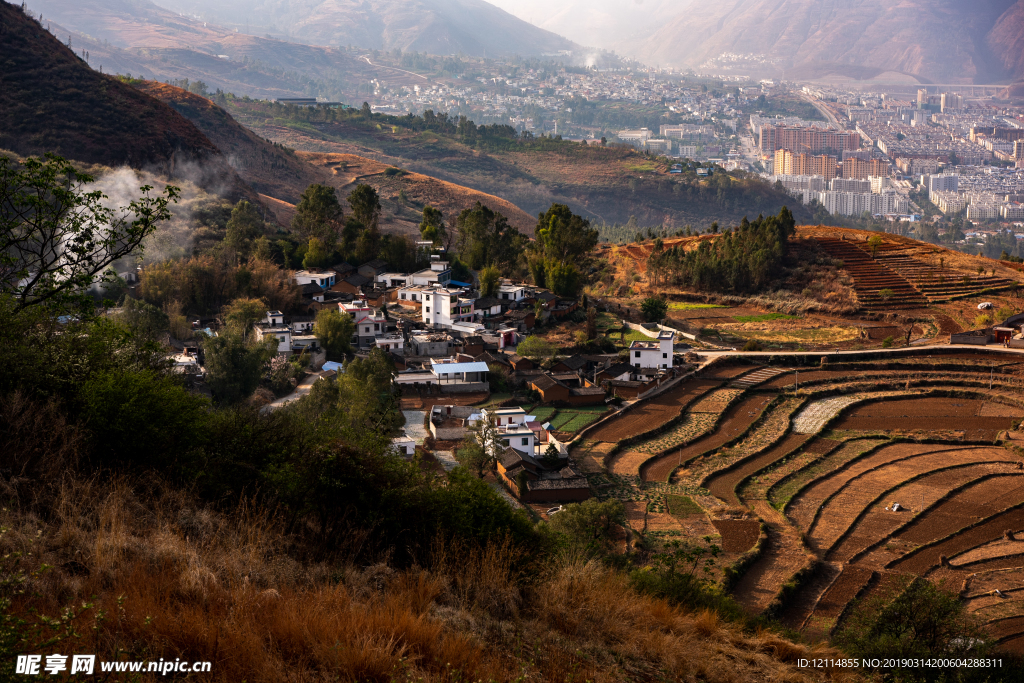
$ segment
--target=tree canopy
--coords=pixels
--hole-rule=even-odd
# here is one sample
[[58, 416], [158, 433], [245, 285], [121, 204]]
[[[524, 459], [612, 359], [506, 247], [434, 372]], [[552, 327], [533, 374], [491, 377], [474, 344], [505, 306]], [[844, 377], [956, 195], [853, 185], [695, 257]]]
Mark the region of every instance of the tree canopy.
[[479, 270], [487, 266], [494, 266], [505, 276], [511, 275], [521, 259], [527, 240], [518, 230], [509, 224], [505, 216], [477, 202], [473, 208], [463, 210], [457, 220], [458, 234], [457, 251], [462, 260], [472, 269]]
[[296, 213], [291, 222], [292, 229], [305, 239], [316, 237], [325, 245], [333, 249], [344, 223], [343, 209], [333, 188], [322, 184], [310, 184], [302, 194], [296, 206]]
[[760, 217], [752, 223], [744, 219], [736, 229], [727, 231], [712, 240], [703, 240], [697, 248], [687, 251], [679, 245], [652, 253], [648, 260], [648, 272], [655, 283], [664, 280], [706, 291], [756, 292], [764, 288], [778, 271], [787, 252], [787, 241], [795, 232], [795, 221], [789, 209], [784, 207], [777, 216]]

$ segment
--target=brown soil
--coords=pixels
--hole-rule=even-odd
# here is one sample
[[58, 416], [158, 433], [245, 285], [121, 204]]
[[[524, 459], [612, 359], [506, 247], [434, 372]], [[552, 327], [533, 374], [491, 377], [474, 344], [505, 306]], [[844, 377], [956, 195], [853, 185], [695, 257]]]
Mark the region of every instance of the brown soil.
[[[985, 475], [1010, 472], [1010, 466], [1002, 463], [985, 463], [955, 468], [935, 473], [901, 487], [886, 495], [886, 503], [876, 503], [854, 526], [851, 532], [830, 549], [828, 556], [831, 561], [848, 562], [855, 555], [879, 541], [888, 537], [907, 521], [908, 514], [912, 515], [933, 505], [951, 490], [958, 488]], [[884, 507], [892, 501], [898, 501], [908, 506], [909, 514], [887, 512]]]
[[[949, 466], [952, 460], [961, 455], [938, 452], [897, 461], [853, 480], [825, 505], [816, 523], [808, 534], [810, 546], [823, 550], [830, 549], [855, 519], [879, 494], [920, 474]], [[918, 507], [916, 499], [897, 499], [894, 494], [887, 494], [886, 499], [875, 504], [880, 514], [885, 514], [884, 507], [893, 501], [900, 502], [902, 509], [896, 513], [889, 512], [890, 517], [903, 518], [897, 526], [907, 522], [912, 515], [920, 513], [923, 507]], [[971, 459], [981, 460], [988, 459], [992, 461], [1005, 458], [1004, 453], [997, 451], [987, 454], [971, 453]], [[984, 473], [992, 473], [1007, 468], [991, 467], [986, 471], [974, 473], [979, 476]]]
[[788, 628], [799, 631], [812, 613], [820, 598], [836, 578], [843, 568], [833, 563], [822, 563], [809, 582], [805, 584], [799, 592], [789, 600], [779, 616], [779, 621]]
[[787, 522], [781, 514], [764, 500], [752, 502], [752, 509], [766, 525], [767, 537], [762, 553], [742, 577], [733, 589], [734, 598], [751, 614], [759, 614], [765, 610], [775, 598], [784, 583], [790, 579], [809, 559], [796, 532]]
[[707, 377], [718, 379], [731, 379], [739, 376], [758, 368], [746, 365], [740, 365], [736, 366], [727, 366], [714, 368], [708, 373]]
[[1018, 417], [986, 417], [979, 415], [986, 401], [972, 399], [927, 397], [884, 401], [868, 404], [853, 409], [834, 423], [832, 428], [842, 430], [900, 431], [923, 430], [965, 430], [969, 440], [995, 439], [999, 431], [1011, 428], [1024, 412], [1018, 411]]
[[820, 618], [834, 620], [838, 618], [848, 603], [854, 599], [870, 580], [874, 572], [869, 569], [853, 566], [849, 566], [844, 568], [830, 587], [825, 591], [813, 613], [812, 618]]
[[400, 410], [428, 410], [435, 405], [458, 405], [462, 406], [475, 405], [487, 400], [491, 394], [485, 392], [477, 393], [434, 395], [421, 396], [411, 395], [400, 398]]
[[705, 487], [715, 496], [729, 504], [740, 504], [736, 489], [740, 482], [796, 450], [800, 447], [809, 439], [810, 435], [791, 433], [773, 447], [763, 452], [739, 467], [732, 470], [713, 477], [705, 483]]
[[724, 414], [715, 432], [699, 439], [688, 445], [658, 457], [641, 469], [641, 476], [644, 481], [667, 481], [672, 472], [680, 465], [703, 453], [714, 449], [739, 436], [754, 422], [774, 396], [770, 395], [756, 395], [742, 399]]
[[760, 534], [760, 523], [756, 520], [712, 520], [712, 523], [722, 536], [722, 549], [728, 553], [742, 553], [754, 547]]
[[914, 457], [926, 453], [951, 450], [945, 445], [912, 444], [908, 443], [888, 446], [875, 451], [869, 455], [849, 462], [844, 466], [817, 479], [795, 495], [786, 509], [787, 516], [803, 529], [809, 529], [816, 512], [825, 500], [848, 484], [851, 479], [874, 467], [905, 458]]
[[[984, 517], [983, 513], [989, 506], [976, 502], [972, 505], [969, 501], [959, 500], [959, 495], [942, 504], [936, 514], [927, 514], [906, 533], [900, 536], [901, 541], [922, 545], [951, 534], [956, 534], [911, 556], [898, 559], [888, 564], [891, 569], [924, 575], [929, 569], [939, 564], [939, 555], [950, 557], [1001, 537], [1003, 531], [1007, 528], [1019, 528], [1024, 525], [1024, 509], [1018, 508], [994, 514], [979, 525], [960, 533], [956, 532]], [[985, 489], [991, 490], [992, 482], [1001, 483], [1006, 488], [1005, 478], [996, 478], [982, 483], [971, 490], [977, 497]], [[1014, 488], [1020, 493], [1024, 492], [1018, 483]], [[1024, 499], [1018, 496], [1018, 502]]]
[[616, 442], [639, 435], [664, 425], [680, 414], [682, 410], [694, 400], [720, 385], [719, 381], [692, 379], [683, 382], [672, 390], [647, 401], [623, 414], [610, 420], [585, 436], [588, 440], [595, 441]]

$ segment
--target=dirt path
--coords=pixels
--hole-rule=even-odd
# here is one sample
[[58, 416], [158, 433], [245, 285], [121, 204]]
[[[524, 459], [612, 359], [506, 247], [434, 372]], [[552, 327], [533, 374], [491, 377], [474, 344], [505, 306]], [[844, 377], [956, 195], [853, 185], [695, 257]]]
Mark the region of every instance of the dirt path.
[[730, 504], [739, 505], [740, 501], [736, 493], [736, 488], [741, 481], [770, 465], [800, 447], [809, 439], [812, 435], [791, 433], [780, 442], [737, 468], [717, 475], [707, 481], [706, 488], [716, 497]]
[[725, 413], [715, 432], [699, 439], [688, 445], [654, 459], [640, 470], [643, 481], [667, 481], [672, 473], [679, 465], [701, 454], [717, 448], [723, 444], [739, 436], [752, 425], [768, 403], [773, 399], [775, 395], [754, 395], [741, 400]]
[[801, 543], [795, 528], [790, 525], [785, 518], [765, 500], [752, 501], [751, 507], [764, 523], [767, 529], [767, 541], [761, 555], [742, 577], [733, 589], [733, 594], [737, 601], [751, 614], [760, 614], [767, 608], [777, 595], [783, 584], [805, 565], [809, 558]]

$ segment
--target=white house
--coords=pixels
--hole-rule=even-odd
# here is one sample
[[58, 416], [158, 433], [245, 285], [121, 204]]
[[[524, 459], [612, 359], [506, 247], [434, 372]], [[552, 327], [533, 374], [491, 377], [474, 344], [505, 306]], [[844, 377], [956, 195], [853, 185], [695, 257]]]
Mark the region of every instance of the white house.
[[516, 302], [524, 300], [527, 296], [527, 287], [524, 285], [501, 284], [499, 287], [495, 297], [503, 302], [507, 301], [512, 302]]
[[522, 407], [491, 410], [484, 409], [480, 412], [483, 420], [493, 420], [500, 439], [504, 445], [531, 456], [535, 455], [537, 436], [531, 428], [526, 424], [528, 415]]
[[400, 334], [384, 334], [376, 337], [374, 341], [377, 348], [380, 348], [386, 351], [393, 351], [402, 355], [404, 348], [404, 337]]
[[411, 284], [422, 285], [434, 285], [442, 287], [446, 287], [451, 280], [451, 271], [447, 261], [435, 261], [431, 263], [430, 268], [419, 271], [408, 276]]
[[386, 333], [387, 323], [383, 315], [379, 310], [368, 305], [365, 300], [354, 300], [350, 302], [339, 302], [339, 309], [343, 312], [348, 313], [352, 316], [355, 327], [354, 341], [361, 349], [375, 345], [375, 338], [380, 335]]
[[472, 300], [459, 300], [460, 291], [441, 288], [433, 288], [423, 292], [421, 318], [424, 323], [429, 325], [449, 328], [455, 323], [474, 320], [475, 314]]
[[431, 289], [429, 286], [421, 285], [407, 285], [398, 289], [398, 303], [401, 304], [407, 302], [411, 304], [421, 304], [425, 292]]
[[400, 287], [406, 286], [409, 282], [411, 276], [409, 274], [401, 273], [383, 273], [376, 276], [376, 282], [380, 283], [384, 283], [387, 288]]
[[281, 325], [260, 324], [255, 327], [255, 333], [258, 340], [262, 341], [268, 337], [275, 337], [278, 341], [278, 346], [277, 350], [279, 354], [289, 354], [291, 350], [292, 340], [292, 333], [290, 328], [282, 323]]
[[402, 436], [393, 438], [392, 441], [393, 447], [401, 454], [407, 456], [411, 456], [415, 453], [415, 440], [404, 434]]
[[328, 289], [335, 285], [336, 281], [336, 272], [332, 270], [320, 271], [314, 271], [300, 270], [295, 273], [295, 281], [298, 285], [302, 285], [311, 283], [319, 286], [323, 289]]
[[635, 368], [665, 368], [669, 369], [673, 367], [673, 356], [674, 334], [666, 331], [661, 331], [656, 340], [646, 341], [635, 341], [631, 343], [629, 350], [629, 361]]
[[268, 310], [264, 319], [263, 322], [272, 326], [279, 326], [284, 324], [284, 315], [280, 311], [274, 310]]

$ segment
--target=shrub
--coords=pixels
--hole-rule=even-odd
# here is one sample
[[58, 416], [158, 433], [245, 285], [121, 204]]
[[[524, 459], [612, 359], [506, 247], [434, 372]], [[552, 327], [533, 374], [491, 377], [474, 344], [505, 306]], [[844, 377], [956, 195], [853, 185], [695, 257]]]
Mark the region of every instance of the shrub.
[[743, 347], [743, 351], [752, 352], [760, 351], [763, 349], [758, 342], [753, 339], [749, 339]]
[[645, 320], [649, 322], [659, 322], [665, 318], [668, 310], [668, 304], [664, 299], [657, 297], [647, 297], [641, 304], [641, 311]]
[[883, 288], [878, 293], [880, 298], [887, 301], [893, 297], [895, 293], [892, 289], [888, 288]]
[[894, 337], [890, 336], [884, 339], [882, 343], [882, 347], [887, 349], [892, 347], [894, 342]]

